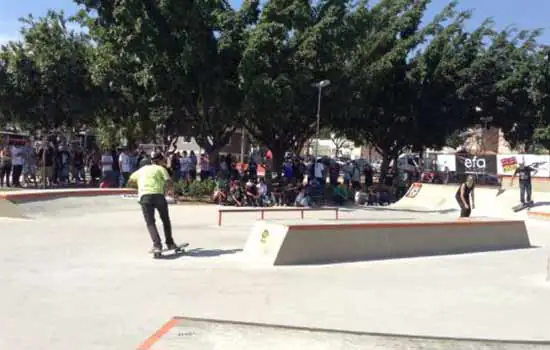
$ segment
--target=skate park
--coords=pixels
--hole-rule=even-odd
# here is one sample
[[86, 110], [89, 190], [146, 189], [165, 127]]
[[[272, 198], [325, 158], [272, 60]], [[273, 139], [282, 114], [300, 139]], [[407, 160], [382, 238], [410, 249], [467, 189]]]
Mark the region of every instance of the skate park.
[[[400, 201], [389, 207], [360, 207], [340, 208], [337, 220], [331, 211], [298, 213], [270, 211], [262, 221], [258, 212], [224, 213], [223, 226], [219, 226], [217, 205], [179, 204], [170, 205], [175, 241], [191, 243], [187, 253], [154, 260], [147, 253], [150, 243], [138, 203], [121, 195], [127, 190], [79, 190], [51, 192], [31, 191], [3, 194], [0, 204], [3, 228], [1, 236], [3, 329], [0, 346], [21, 349], [71, 349], [76, 347], [90, 349], [258, 349], [376, 349], [380, 348], [411, 349], [439, 348], [550, 349], [550, 307], [547, 302], [550, 293], [548, 224], [543, 213], [536, 217], [531, 212], [544, 213], [550, 201], [543, 192], [535, 194], [538, 206], [514, 214], [510, 207], [517, 203], [517, 189], [476, 189], [476, 209], [469, 220], [457, 220], [458, 212], [453, 196], [457, 186], [418, 184]], [[276, 233], [262, 236], [266, 225], [302, 228], [301, 235], [295, 236], [289, 247], [301, 247], [298, 251], [278, 250], [286, 254], [313, 254], [311, 261], [288, 261], [283, 267], [258, 258], [266, 251], [249, 242], [276, 237]], [[470, 244], [445, 251], [448, 246], [421, 244], [442, 235], [454, 236], [453, 243], [466, 236], [477, 239]], [[382, 247], [391, 240], [393, 246], [381, 256], [349, 256], [358, 245]], [[375, 226], [404, 230], [397, 238], [384, 234], [367, 244], [359, 238], [371, 236]], [[397, 252], [397, 245], [430, 248], [426, 250]], [[339, 257], [323, 255], [327, 246], [338, 246]], [[316, 234], [325, 236], [320, 240], [310, 239]], [[315, 248], [310, 245], [316, 241], [324, 242]], [[431, 225], [428, 237], [424, 228]], [[350, 227], [356, 230], [347, 237]]]

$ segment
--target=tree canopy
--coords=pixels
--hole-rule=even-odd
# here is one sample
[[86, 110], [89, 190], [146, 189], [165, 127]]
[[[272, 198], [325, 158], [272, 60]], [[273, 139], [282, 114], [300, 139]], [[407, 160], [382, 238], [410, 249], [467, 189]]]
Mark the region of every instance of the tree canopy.
[[[245, 128], [255, 141], [272, 150], [275, 168], [279, 166], [286, 151], [299, 151], [316, 132], [318, 103], [321, 96], [320, 128], [351, 139], [356, 143], [373, 145], [388, 161], [404, 151], [443, 147], [459, 130], [481, 123], [483, 117], [491, 117], [491, 125], [501, 128], [511, 144], [550, 146], [550, 49], [537, 42], [541, 31], [510, 28], [499, 31], [489, 19], [472, 30], [466, 29], [473, 12], [458, 10], [458, 1], [453, 1], [431, 20], [425, 17], [430, 0], [382, 0], [372, 4], [367, 1], [335, 0], [308, 1], [288, 0], [245, 0], [237, 10], [224, 0], [181, 3], [175, 0], [149, 1], [75, 0], [82, 10], [70, 18], [61, 12], [49, 11], [44, 17], [22, 19], [21, 39], [3, 46], [0, 51], [0, 122], [28, 130], [93, 127], [130, 142], [160, 139], [167, 143], [177, 136], [193, 136], [208, 153], [215, 154], [226, 144], [236, 128]], [[329, 79], [329, 86], [317, 90], [314, 84]], [[81, 24], [82, 31], [74, 29], [70, 22]]]

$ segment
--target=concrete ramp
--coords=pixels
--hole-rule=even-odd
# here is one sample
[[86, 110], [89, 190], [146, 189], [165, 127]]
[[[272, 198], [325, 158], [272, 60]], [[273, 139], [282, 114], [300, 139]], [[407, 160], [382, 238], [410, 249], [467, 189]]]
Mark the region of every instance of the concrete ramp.
[[26, 218], [21, 209], [15, 204], [6, 199], [0, 198], [0, 217], [7, 218], [16, 218], [20, 219], [22, 218]]
[[411, 350], [430, 349], [452, 349], [456, 350], [477, 349], [495, 350], [530, 349], [547, 349], [550, 343], [545, 341], [478, 339], [449, 338], [430, 336], [417, 336], [398, 334], [373, 333], [354, 331], [278, 325], [221, 320], [180, 317], [172, 319], [139, 346], [137, 350], [156, 350], [179, 349], [206, 350], [220, 349], [227, 350], [354, 350], [377, 349], [407, 349]]
[[424, 212], [428, 212], [439, 211], [449, 209], [455, 209], [457, 206], [454, 201], [454, 197], [457, 187], [448, 185], [441, 185], [418, 183], [414, 183], [400, 200], [391, 206], [392, 209], [403, 210], [408, 210]]
[[246, 243], [243, 256], [252, 263], [269, 266], [331, 263], [396, 258], [426, 256], [527, 248], [531, 246], [524, 221], [508, 221], [484, 219], [468, 219], [453, 221], [375, 223], [307, 224], [300, 222], [276, 223], [260, 221], [255, 224]]
[[[441, 212], [458, 211], [459, 207], [456, 201], [455, 197], [458, 186], [457, 184], [447, 185], [416, 183], [410, 187], [405, 196], [396, 203], [390, 206], [393, 209], [406, 211], [410, 210], [420, 212]], [[475, 194], [477, 208], [493, 207], [496, 199], [500, 192], [498, 188], [490, 187], [476, 187]]]
[[[472, 213], [472, 217], [487, 217], [504, 218], [525, 219], [529, 216], [535, 216], [536, 214], [531, 215], [529, 212], [543, 213], [550, 210], [550, 192], [534, 192], [532, 196], [535, 203], [535, 206], [529, 210], [523, 210], [515, 213], [512, 208], [520, 203], [520, 191], [517, 186], [509, 188], [484, 187], [478, 186], [475, 191], [475, 201], [476, 207]], [[459, 207], [455, 199], [455, 195], [458, 188], [456, 184], [450, 185], [446, 185], [415, 183], [409, 189], [406, 195], [396, 203], [390, 206], [390, 209], [401, 211], [408, 211], [432, 213], [454, 211], [458, 211]]]

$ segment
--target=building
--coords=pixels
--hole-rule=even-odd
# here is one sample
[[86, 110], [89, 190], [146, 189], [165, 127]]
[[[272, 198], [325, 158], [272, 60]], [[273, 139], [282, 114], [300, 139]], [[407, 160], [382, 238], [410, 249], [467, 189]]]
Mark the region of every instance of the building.
[[[220, 154], [230, 154], [237, 159], [241, 161], [241, 155], [246, 155], [250, 152], [251, 145], [250, 141], [245, 132], [241, 129], [237, 129], [233, 134], [228, 142], [225, 146], [220, 149]], [[188, 152], [193, 151], [198, 154], [203, 153], [203, 150], [193, 137], [179, 137], [176, 143], [176, 150], [181, 151], [186, 151]]]

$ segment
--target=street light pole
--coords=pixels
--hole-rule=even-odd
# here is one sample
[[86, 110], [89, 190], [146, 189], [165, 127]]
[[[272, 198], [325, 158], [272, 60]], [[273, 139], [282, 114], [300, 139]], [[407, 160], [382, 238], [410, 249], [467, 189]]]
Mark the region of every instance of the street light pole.
[[321, 105], [322, 89], [330, 85], [330, 81], [328, 80], [323, 80], [321, 81], [313, 84], [312, 86], [316, 87], [318, 90], [317, 117], [316, 115], [316, 143], [314, 155], [315, 159], [315, 163], [317, 162], [319, 145], [320, 137], [320, 117]]

